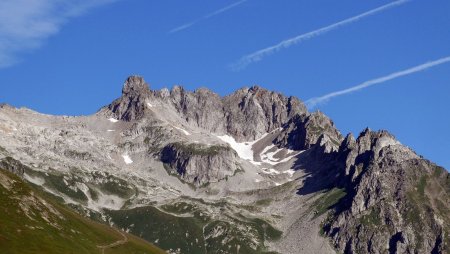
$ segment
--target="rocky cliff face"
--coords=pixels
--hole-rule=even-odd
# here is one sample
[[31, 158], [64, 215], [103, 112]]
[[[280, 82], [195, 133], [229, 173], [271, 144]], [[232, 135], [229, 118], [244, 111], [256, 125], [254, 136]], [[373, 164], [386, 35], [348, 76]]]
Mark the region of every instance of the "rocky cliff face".
[[161, 152], [161, 161], [167, 164], [171, 173], [177, 174], [185, 181], [200, 186], [209, 183], [221, 180], [236, 173], [240, 169], [237, 160], [236, 152], [227, 146], [216, 145], [214, 146], [206, 146], [197, 144], [175, 143], [171, 143], [164, 147]]
[[149, 87], [142, 77], [136, 76], [130, 76], [125, 82], [122, 91], [122, 96], [107, 107], [116, 115], [118, 119], [129, 121], [142, 118], [145, 114], [146, 104], [146, 99], [149, 97], [150, 93]]
[[241, 89], [230, 95], [223, 98], [204, 87], [193, 92], [187, 91], [182, 86], [174, 86], [170, 92], [166, 89], [151, 92], [142, 77], [132, 76], [125, 81], [122, 96], [107, 107], [118, 119], [129, 121], [142, 119], [153, 104], [159, 104], [174, 110], [178, 116], [190, 125], [212, 132], [229, 134], [239, 141], [246, 141], [253, 140], [265, 133], [281, 127], [295, 115], [305, 115], [307, 111], [303, 103], [294, 97], [290, 97], [255, 86]]
[[243, 88], [224, 98], [205, 88], [191, 92], [178, 85], [171, 89], [151, 90], [142, 77], [132, 76], [125, 81], [121, 97], [91, 116], [81, 117], [51, 116], [0, 104], [0, 166], [16, 174], [74, 207], [83, 214], [121, 227], [163, 247], [173, 253], [266, 253], [272, 251], [283, 253], [332, 253], [336, 251], [346, 253], [448, 253], [450, 246], [450, 177], [447, 171], [422, 158], [386, 131], [365, 130], [356, 138], [351, 134], [343, 137], [331, 120], [321, 112], [310, 113], [296, 97], [288, 97], [259, 87]]
[[324, 227], [326, 235], [331, 238], [334, 245], [340, 252], [349, 253], [446, 253], [449, 249], [449, 240], [447, 235], [449, 231], [450, 201], [448, 193], [450, 189], [449, 174], [443, 169], [419, 157], [411, 150], [403, 146], [391, 135], [385, 131], [375, 132], [366, 129], [355, 142], [352, 136], [348, 136], [341, 145], [340, 152], [344, 159], [342, 167], [348, 176], [345, 188], [347, 196], [336, 205], [335, 212], [326, 221]]
[[278, 93], [272, 92], [257, 86], [241, 89], [230, 95], [224, 98], [223, 102], [224, 106], [225, 126], [228, 133], [236, 138], [238, 141], [251, 140], [255, 139], [265, 133], [281, 127], [293, 117], [297, 115], [305, 115], [307, 112], [306, 107], [296, 97], [286, 97]]
[[321, 112], [315, 112], [308, 115], [297, 115], [287, 122], [281, 135], [275, 141], [278, 145], [291, 147], [292, 149], [301, 150], [305, 150], [310, 148], [317, 143], [323, 135], [322, 142], [331, 142], [329, 145], [329, 149], [334, 150], [338, 149], [343, 138], [339, 131], [335, 127], [333, 122]]

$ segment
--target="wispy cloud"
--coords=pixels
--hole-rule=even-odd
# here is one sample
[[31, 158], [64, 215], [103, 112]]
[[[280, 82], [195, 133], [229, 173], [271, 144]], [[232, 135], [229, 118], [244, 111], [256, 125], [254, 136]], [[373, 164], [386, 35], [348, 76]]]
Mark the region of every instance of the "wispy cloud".
[[62, 26], [71, 18], [85, 14], [88, 11], [96, 7], [114, 2], [117, 0], [0, 0], [0, 68], [10, 66], [18, 62], [20, 54], [40, 47], [45, 41], [49, 37], [59, 32]]
[[244, 56], [237, 62], [232, 65], [232, 69], [236, 71], [241, 70], [248, 66], [250, 64], [260, 61], [265, 57], [284, 49], [288, 48], [294, 45], [313, 38], [319, 36], [343, 26], [353, 23], [360, 20], [364, 18], [386, 10], [403, 4], [411, 0], [398, 0], [360, 14], [352, 17], [324, 27], [320, 28], [316, 30], [299, 35], [289, 39], [284, 40], [277, 44], [257, 51], [253, 53]]
[[411, 68], [393, 73], [386, 76], [381, 77], [367, 81], [355, 86], [342, 90], [337, 91], [318, 97], [313, 98], [306, 101], [306, 104], [309, 109], [311, 109], [322, 103], [324, 103], [335, 97], [336, 97], [361, 90], [371, 86], [377, 85], [400, 77], [418, 72], [423, 71], [432, 67], [446, 63], [450, 61], [450, 56], [449, 56], [425, 63]]
[[220, 9], [210, 13], [206, 15], [191, 22], [184, 24], [173, 29], [168, 32], [169, 34], [178, 32], [180, 31], [188, 28], [203, 20], [205, 20], [217, 15], [220, 14], [240, 5], [249, 0], [243, 0], [236, 2], [229, 5]]

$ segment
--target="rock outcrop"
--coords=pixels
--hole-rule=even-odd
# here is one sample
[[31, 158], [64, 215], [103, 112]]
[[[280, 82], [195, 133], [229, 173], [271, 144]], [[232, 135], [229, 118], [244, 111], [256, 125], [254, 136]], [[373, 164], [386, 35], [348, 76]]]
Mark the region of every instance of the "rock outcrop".
[[254, 87], [241, 89], [230, 95], [224, 98], [224, 114], [227, 133], [234, 137], [239, 141], [253, 140], [265, 133], [281, 127], [293, 117], [297, 115], [305, 115], [307, 111], [303, 103], [299, 101], [296, 97], [285, 97], [284, 95], [261, 88], [257, 86], [252, 86]]
[[8, 171], [12, 173], [21, 177], [23, 177], [24, 173], [27, 168], [28, 167], [24, 165], [19, 161], [11, 157], [6, 157], [1, 160], [0, 161], [0, 169], [3, 169]]
[[278, 146], [289, 147], [295, 150], [305, 150], [310, 148], [318, 142], [322, 138], [322, 142], [329, 142], [328, 146], [330, 151], [333, 151], [338, 149], [343, 138], [339, 131], [336, 128], [333, 122], [321, 112], [315, 112], [308, 115], [296, 115], [290, 119], [284, 127], [282, 134], [274, 141]]
[[180, 143], [171, 143], [163, 148], [161, 152], [161, 161], [169, 167], [169, 171], [179, 175], [183, 181], [200, 186], [207, 183], [216, 182], [234, 174], [240, 169], [238, 164], [236, 163], [237, 155], [230, 147], [217, 145], [211, 146], [207, 146], [191, 143], [192, 144]]
[[356, 140], [351, 136], [346, 137], [339, 151], [343, 163], [341, 168], [346, 171], [347, 181], [345, 189], [347, 196], [338, 203], [333, 214], [326, 221], [324, 227], [325, 234], [331, 238], [332, 242], [339, 252], [348, 253], [445, 253], [450, 250], [448, 234], [450, 230], [450, 199], [448, 194], [450, 189], [450, 176], [445, 170], [419, 157], [411, 150], [403, 146], [391, 135], [385, 131], [375, 132], [366, 129]]
[[122, 91], [122, 96], [116, 100], [107, 107], [111, 110], [117, 118], [122, 120], [129, 121], [140, 119], [145, 115], [146, 105], [146, 99], [149, 97], [150, 93], [149, 85], [145, 82], [143, 78], [139, 76], [129, 76], [125, 82]]
[[84, 213], [115, 224], [177, 253], [230, 253], [260, 253], [267, 251], [286, 253], [333, 253], [333, 248], [341, 253], [450, 253], [450, 176], [447, 171], [426, 160], [399, 142], [389, 132], [365, 130], [356, 138], [351, 134], [343, 137], [330, 119], [321, 112], [309, 113], [300, 100], [255, 86], [240, 89], [224, 98], [205, 88], [189, 91], [178, 85], [171, 89], [151, 90], [142, 77], [132, 75], [124, 83], [121, 97], [91, 116], [74, 117], [45, 115], [29, 110], [0, 105], [0, 167], [21, 176]]
[[269, 91], [257, 86], [241, 89], [225, 97], [221, 97], [217, 94], [205, 88], [199, 89], [193, 92], [187, 91], [182, 86], [174, 86], [171, 91], [164, 89], [156, 91], [150, 91], [142, 77], [133, 76], [128, 78], [125, 82], [121, 97], [108, 106], [109, 111], [119, 119], [126, 121], [132, 121], [142, 119], [146, 114], [150, 105], [154, 103], [161, 105], [167, 110], [174, 110], [182, 120], [193, 126], [217, 133], [223, 133], [231, 135], [238, 141], [246, 141], [253, 140], [264, 134], [284, 125], [294, 116], [307, 114], [307, 110], [303, 103], [295, 97], [287, 97], [279, 93]]

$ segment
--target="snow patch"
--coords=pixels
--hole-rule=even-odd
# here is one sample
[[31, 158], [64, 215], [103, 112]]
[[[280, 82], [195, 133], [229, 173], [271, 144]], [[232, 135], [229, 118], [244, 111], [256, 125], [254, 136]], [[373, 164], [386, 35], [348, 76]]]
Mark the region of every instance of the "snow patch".
[[262, 168], [262, 169], [265, 174], [276, 175], [280, 174], [280, 172], [273, 168]]
[[129, 156], [130, 155], [125, 154], [121, 156], [123, 157], [123, 159], [126, 164], [130, 164], [133, 163], [133, 162]]
[[247, 160], [253, 161], [253, 152], [252, 147], [253, 143], [251, 142], [238, 143], [233, 137], [226, 135], [222, 135], [224, 136], [217, 136], [218, 138], [227, 143], [235, 150], [240, 158]]
[[272, 152], [267, 152], [276, 146], [272, 144], [264, 149], [261, 153], [260, 156], [262, 162], [272, 165], [276, 165], [278, 164], [287, 162], [304, 151], [301, 151], [297, 152], [293, 150], [287, 149], [287, 157], [283, 159], [280, 159], [274, 158], [275, 155], [285, 149], [283, 147], [282, 149], [278, 148]]
[[[232, 137], [228, 135], [216, 136], [221, 140], [229, 144], [237, 153], [239, 157], [250, 162], [255, 165], [261, 166], [263, 162], [271, 165], [275, 165], [286, 162], [305, 151], [296, 151], [288, 149], [282, 148], [278, 148], [272, 152], [267, 151], [271, 150], [276, 147], [274, 144], [272, 144], [263, 149], [260, 155], [261, 161], [262, 162], [254, 161], [253, 156], [254, 158], [254, 153], [252, 148], [254, 144], [258, 142], [264, 138], [271, 133], [266, 133], [256, 140], [251, 142], [245, 142], [239, 143]], [[284, 150], [286, 150], [287, 157], [283, 159], [274, 158], [275, 155]], [[272, 132], [281, 130], [283, 128], [280, 128], [273, 131]], [[273, 171], [268, 171], [273, 174]], [[278, 171], [275, 172], [279, 173]]]
[[108, 129], [107, 132], [114, 132], [115, 130]]
[[28, 181], [36, 185], [41, 186], [45, 183], [45, 179], [39, 177], [35, 177], [31, 176], [26, 173], [24, 173], [24, 178]]
[[151, 103], [147, 102], [147, 106], [150, 108], [154, 107], [153, 106]]
[[219, 139], [227, 143], [231, 146], [231, 148], [235, 150], [240, 158], [250, 161], [252, 164], [260, 166], [261, 162], [254, 161], [253, 157], [254, 153], [252, 148], [254, 144], [261, 140], [269, 134], [270, 133], [265, 133], [265, 134], [255, 141], [238, 143], [234, 138], [228, 135], [217, 136]]
[[118, 120], [114, 118], [109, 118], [108, 120], [111, 122], [115, 123], [119, 121], [120, 120]]
[[186, 135], [191, 135], [189, 132], [184, 129], [181, 128], [176, 126], [172, 126], [175, 128], [179, 130], [185, 134]]
[[289, 177], [292, 178], [295, 172], [295, 170], [291, 169], [285, 171], [282, 173], [289, 174]]

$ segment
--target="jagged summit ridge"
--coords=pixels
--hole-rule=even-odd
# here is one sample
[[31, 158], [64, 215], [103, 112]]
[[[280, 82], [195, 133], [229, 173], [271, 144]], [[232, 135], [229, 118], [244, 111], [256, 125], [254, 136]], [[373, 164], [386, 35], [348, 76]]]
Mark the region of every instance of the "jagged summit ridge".
[[187, 91], [181, 86], [174, 86], [170, 91], [166, 89], [152, 91], [141, 76], [131, 76], [125, 81], [122, 96], [107, 107], [101, 111], [114, 115], [119, 119], [127, 121], [139, 120], [147, 114], [152, 114], [152, 107], [158, 105], [160, 111], [166, 110], [176, 114], [180, 118], [175, 121], [186, 121], [188, 125], [205, 129], [212, 132], [225, 133], [230, 135], [241, 141], [246, 140], [253, 140], [265, 133], [281, 127], [296, 115], [308, 115], [305, 105], [296, 97], [287, 97], [279, 93], [269, 91], [258, 86], [240, 89], [228, 96], [222, 97], [206, 88], [197, 89], [193, 92]]
[[122, 93], [123, 95], [127, 95], [136, 96], [140, 94], [144, 94], [149, 92], [150, 91], [149, 84], [145, 82], [144, 78], [142, 76], [134, 75], [127, 78], [123, 86]]
[[[242, 253], [262, 253], [266, 250], [282, 253], [365, 253], [444, 253], [449, 251], [450, 213], [450, 176], [445, 170], [422, 158], [386, 131], [373, 131], [367, 128], [356, 137], [351, 134], [343, 137], [331, 119], [321, 112], [308, 112], [300, 100], [255, 86], [240, 89], [223, 97], [204, 87], [190, 92], [178, 85], [170, 89], [152, 90], [142, 77], [130, 76], [124, 83], [121, 97], [91, 116], [69, 117], [38, 114], [33, 111], [0, 106], [0, 167], [15, 173], [74, 207], [83, 214], [114, 224], [163, 247], [185, 253], [227, 253], [235, 249]], [[173, 242], [174, 237], [184, 240]]]

